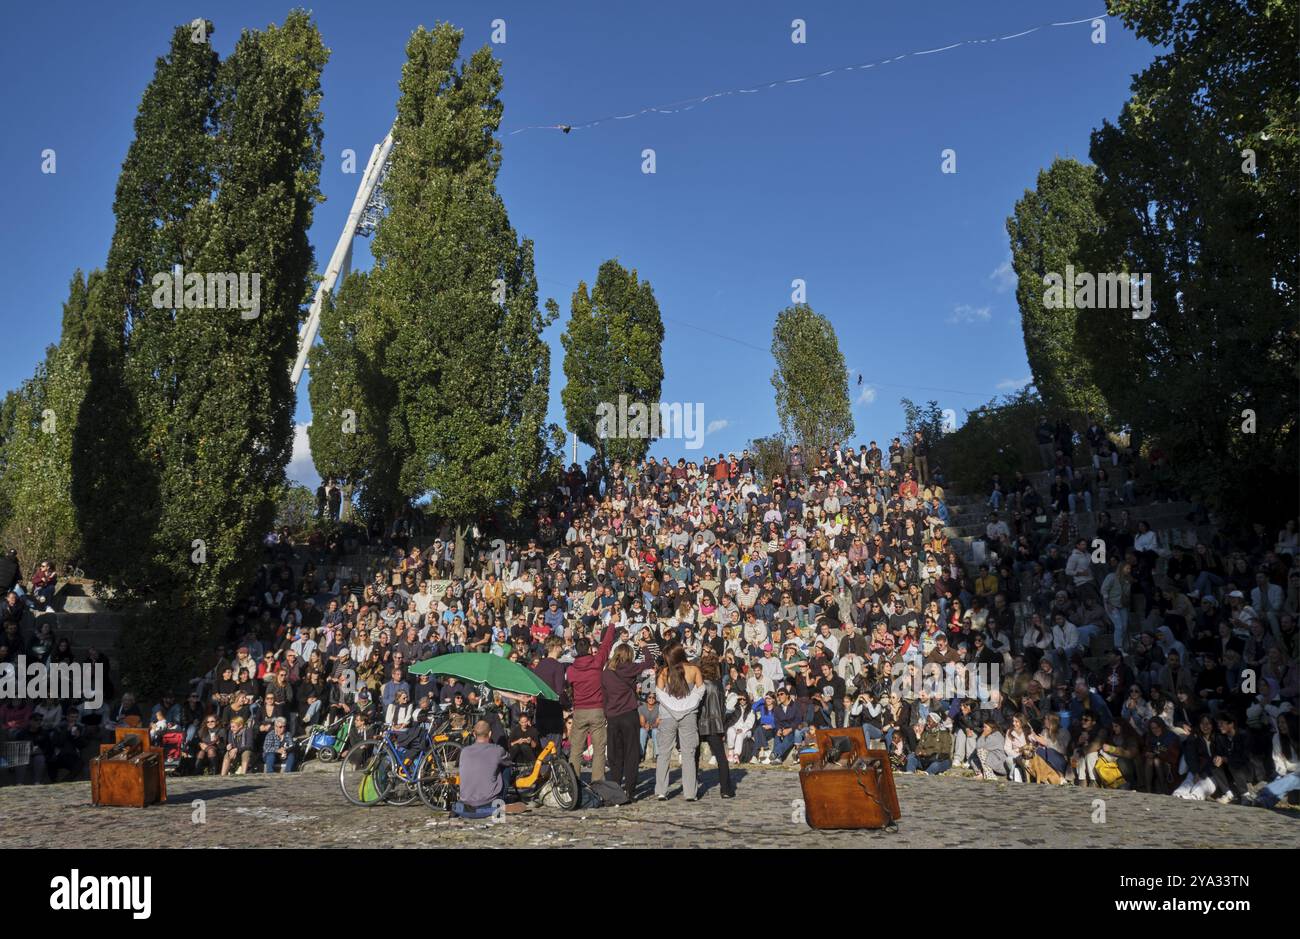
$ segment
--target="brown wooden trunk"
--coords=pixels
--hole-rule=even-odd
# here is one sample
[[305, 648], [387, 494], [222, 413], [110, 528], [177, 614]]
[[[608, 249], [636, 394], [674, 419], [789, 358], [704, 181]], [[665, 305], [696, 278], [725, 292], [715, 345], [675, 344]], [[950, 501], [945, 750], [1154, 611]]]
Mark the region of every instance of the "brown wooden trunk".
[[[91, 760], [91, 774], [92, 804], [99, 805], [143, 807], [158, 802], [166, 802], [165, 772], [162, 749], [150, 746], [147, 729], [142, 728], [116, 728], [115, 743], [100, 745], [100, 756]], [[121, 754], [108, 758], [106, 754], [127, 738], [135, 738], [136, 743], [124, 758]]]
[[[818, 731], [814, 739], [818, 752], [800, 754], [800, 783], [804, 798], [805, 817], [810, 827], [817, 829], [882, 829], [893, 825], [901, 815], [887, 752], [882, 749], [869, 749], [861, 727]], [[842, 768], [827, 763], [827, 756], [837, 738], [845, 738], [853, 745], [846, 761], [848, 768]]]

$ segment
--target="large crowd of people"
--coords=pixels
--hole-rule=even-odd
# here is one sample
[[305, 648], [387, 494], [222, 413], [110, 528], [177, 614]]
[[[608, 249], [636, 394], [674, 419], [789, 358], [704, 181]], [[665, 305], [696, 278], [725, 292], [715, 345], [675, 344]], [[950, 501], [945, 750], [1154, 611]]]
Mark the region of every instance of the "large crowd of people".
[[[354, 726], [451, 720], [466, 730], [491, 711], [491, 742], [522, 763], [552, 738], [589, 781], [612, 780], [633, 800], [672, 792], [674, 751], [684, 798], [700, 798], [701, 769], [717, 768], [719, 796], [737, 792], [736, 765], [789, 763], [811, 733], [856, 726], [886, 751], [896, 772], [965, 773], [1016, 782], [1135, 789], [1192, 799], [1272, 805], [1300, 794], [1299, 674], [1296, 620], [1300, 607], [1300, 541], [1294, 519], [1233, 542], [1221, 535], [1190, 548], [1163, 545], [1136, 513], [1142, 492], [1123, 447], [1094, 422], [1082, 431], [1043, 422], [1037, 440], [1052, 481], [1044, 486], [1025, 474], [994, 482], [976, 510], [985, 529], [974, 545], [956, 544], [946, 532], [955, 514], [923, 434], [860, 447], [790, 448], [783, 472], [762, 475], [750, 451], [692, 462], [652, 458], [628, 464], [573, 466], [528, 521], [528, 536], [494, 543], [488, 531], [471, 538], [458, 567], [451, 529], [424, 528], [412, 515], [373, 530], [335, 522], [338, 500], [322, 489], [322, 532], [305, 539], [273, 536], [255, 586], [231, 611], [229, 634], [188, 688], [148, 706], [128, 691], [92, 713], [80, 702], [1, 702], [0, 725], [8, 740], [31, 740], [45, 780], [78, 772], [98, 731], [127, 722], [150, 726], [158, 740], [179, 738], [185, 769], [195, 773], [292, 772], [306, 756], [300, 740], [307, 729], [351, 715]], [[410, 665], [452, 651], [504, 656], [532, 670], [558, 694], [559, 702], [518, 700], [446, 676], [410, 674]], [[62, 639], [20, 634], [24, 596], [8, 593], [0, 663], [39, 646], [47, 657], [70, 653]], [[371, 571], [347, 566], [357, 556], [378, 557]], [[648, 758], [656, 762], [652, 786], [637, 773]]]

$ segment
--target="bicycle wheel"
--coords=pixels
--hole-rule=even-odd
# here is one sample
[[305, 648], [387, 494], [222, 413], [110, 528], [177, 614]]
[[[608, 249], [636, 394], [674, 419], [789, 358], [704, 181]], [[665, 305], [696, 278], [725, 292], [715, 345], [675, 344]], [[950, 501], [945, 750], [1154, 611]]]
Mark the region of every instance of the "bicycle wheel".
[[550, 765], [552, 786], [559, 808], [566, 810], [575, 810], [580, 801], [579, 779], [573, 767], [566, 759], [557, 756], [551, 758]]
[[388, 804], [398, 806], [406, 806], [415, 802], [419, 797], [418, 788], [416, 783], [397, 778], [387, 792], [385, 800]]
[[426, 756], [421, 765], [419, 778], [416, 787], [420, 798], [429, 808], [438, 811], [449, 811], [459, 797], [459, 789], [454, 767], [442, 762], [435, 756], [431, 754]]
[[372, 807], [384, 802], [397, 779], [396, 766], [391, 755], [382, 746], [382, 740], [368, 740], [360, 743], [350, 750], [340, 764], [339, 771], [340, 787], [345, 798], [354, 805]]
[[462, 746], [459, 742], [447, 741], [435, 745], [433, 751], [438, 763], [442, 766], [448, 768], [454, 773], [457, 769]]

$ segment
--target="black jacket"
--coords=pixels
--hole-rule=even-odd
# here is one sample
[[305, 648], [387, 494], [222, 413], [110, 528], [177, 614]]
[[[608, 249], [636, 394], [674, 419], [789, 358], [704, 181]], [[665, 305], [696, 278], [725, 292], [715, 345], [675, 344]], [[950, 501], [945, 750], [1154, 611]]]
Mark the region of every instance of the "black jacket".
[[1231, 748], [1226, 739], [1215, 731], [1209, 741], [1202, 737], [1199, 731], [1183, 741], [1182, 755], [1191, 774], [1198, 779], [1208, 778], [1215, 768], [1213, 762], [1215, 756], [1229, 757]]
[[698, 713], [698, 732], [701, 737], [716, 734], [724, 734], [726, 727], [726, 715], [724, 709], [724, 700], [722, 686], [720, 681], [706, 681], [704, 695]]

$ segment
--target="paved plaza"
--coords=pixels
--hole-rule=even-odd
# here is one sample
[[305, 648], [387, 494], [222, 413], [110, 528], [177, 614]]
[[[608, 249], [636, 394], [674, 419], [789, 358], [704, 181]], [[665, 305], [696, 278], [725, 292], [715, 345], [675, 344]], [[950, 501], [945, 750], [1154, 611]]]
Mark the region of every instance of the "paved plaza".
[[[1300, 813], [1181, 801], [1166, 796], [1002, 783], [957, 777], [897, 776], [896, 783], [903, 814], [896, 833], [859, 831], [817, 832], [803, 822], [797, 773], [790, 767], [752, 767], [740, 770], [737, 799], [720, 800], [715, 770], [701, 772], [706, 791], [698, 803], [685, 802], [676, 780], [665, 803], [646, 796], [633, 805], [566, 812], [546, 807], [504, 816], [497, 822], [452, 820], [422, 806], [361, 808], [348, 804], [339, 793], [337, 775], [327, 767], [311, 764], [294, 776], [193, 777], [168, 779], [169, 802], [144, 809], [92, 807], [88, 782], [0, 788], [0, 848], [237, 847], [708, 847], [1021, 848], [1025, 847], [1138, 848], [1300, 847]], [[653, 770], [642, 767], [642, 792], [650, 792]]]

